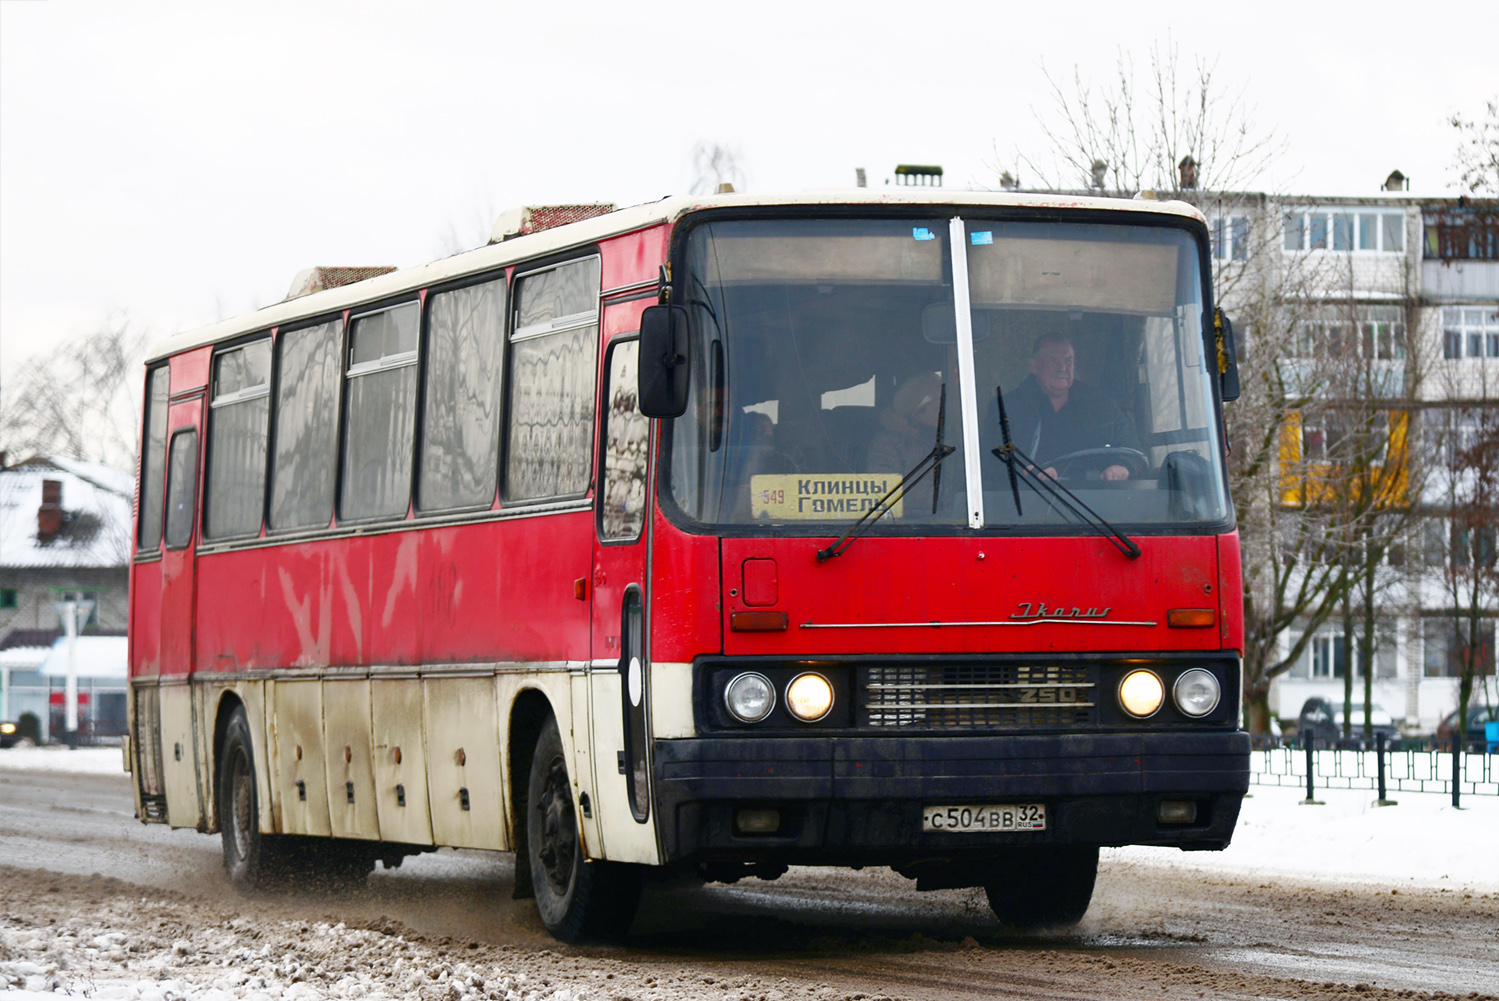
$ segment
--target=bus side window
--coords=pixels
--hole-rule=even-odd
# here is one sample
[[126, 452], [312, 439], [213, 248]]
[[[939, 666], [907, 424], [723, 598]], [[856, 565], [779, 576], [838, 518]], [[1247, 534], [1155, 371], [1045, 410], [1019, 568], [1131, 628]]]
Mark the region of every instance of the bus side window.
[[412, 301], [353, 318], [350, 323], [343, 458], [339, 511], [341, 518], [358, 520], [381, 517], [403, 517], [409, 507], [417, 378], [419, 304]]
[[638, 399], [638, 366], [639, 340], [630, 340], [611, 343], [605, 388], [606, 411], [603, 444], [603, 470], [599, 498], [599, 533], [602, 540], [633, 540], [639, 537], [644, 524], [649, 421], [640, 413]]
[[278, 333], [277, 344], [274, 440], [269, 527], [273, 530], [327, 528], [332, 518], [342, 323], [339, 319], [313, 326]]
[[495, 496], [498, 461], [499, 406], [506, 299], [504, 278], [436, 294], [428, 300], [425, 386], [421, 457], [417, 491], [417, 508], [424, 511], [490, 506]]
[[173, 434], [168, 461], [167, 506], [165, 524], [165, 539], [167, 547], [173, 549], [185, 548], [191, 541], [196, 510], [198, 447], [196, 430], [190, 429]]
[[145, 423], [146, 431], [140, 466], [139, 505], [139, 536], [138, 547], [140, 551], [157, 550], [161, 543], [165, 470], [169, 367], [164, 364], [152, 370], [148, 382]]
[[598, 334], [599, 258], [591, 257], [518, 277], [516, 286], [513, 330], [510, 340], [508, 426], [503, 497], [511, 501], [584, 494], [590, 484]]
[[251, 536], [259, 534], [264, 504], [269, 408], [271, 341], [262, 339], [219, 354], [215, 359], [206, 468], [204, 536], [208, 539]]

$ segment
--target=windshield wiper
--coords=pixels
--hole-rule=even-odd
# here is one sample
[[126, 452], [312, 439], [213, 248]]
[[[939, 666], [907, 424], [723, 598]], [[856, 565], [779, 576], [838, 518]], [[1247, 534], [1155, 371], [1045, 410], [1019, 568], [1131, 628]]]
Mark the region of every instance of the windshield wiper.
[[1008, 470], [1008, 477], [1018, 517], [1023, 515], [1020, 499], [1014, 453], [1015, 449], [1011, 437], [1008, 418], [1000, 386], [996, 384], [996, 392], [1002, 441], [1002, 446], [993, 450], [995, 454], [1005, 462]]
[[932, 509], [934, 515], [937, 509], [941, 462], [957, 449], [944, 443], [946, 385], [941, 385], [935, 443], [933, 448], [874, 505], [841, 536], [826, 548], [817, 551], [817, 559], [821, 562], [840, 555], [877, 520], [899, 502], [910, 489], [916, 486], [927, 473], [935, 471], [933, 488]]
[[1000, 388], [996, 386], [996, 392], [999, 399], [1001, 430], [1004, 443], [991, 451], [1008, 466], [1018, 514], [1020, 506], [1017, 477], [1022, 477], [1058, 514], [1068, 515], [1094, 529], [1104, 536], [1127, 558], [1136, 560], [1142, 553], [1135, 542], [1095, 512], [1065, 485], [1039, 471], [1035, 461], [1011, 441]]

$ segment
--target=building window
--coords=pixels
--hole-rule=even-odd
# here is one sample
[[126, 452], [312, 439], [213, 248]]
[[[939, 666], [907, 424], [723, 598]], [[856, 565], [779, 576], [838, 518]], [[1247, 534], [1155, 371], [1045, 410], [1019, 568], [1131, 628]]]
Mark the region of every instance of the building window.
[[1353, 209], [1326, 209], [1320, 208], [1290, 209], [1283, 214], [1284, 249], [1289, 252], [1311, 251], [1404, 253], [1404, 213], [1395, 211], [1361, 211]]
[[1343, 678], [1346, 663], [1343, 634], [1316, 635], [1311, 642], [1312, 678]]
[[1478, 676], [1491, 676], [1494, 672], [1494, 626], [1492, 622], [1479, 622], [1476, 650], [1472, 647], [1469, 623], [1460, 619], [1444, 618], [1422, 619], [1423, 645], [1423, 671], [1425, 678], [1460, 677], [1465, 663], [1473, 663]]
[[1429, 259], [1456, 260], [1499, 260], [1499, 213], [1490, 202], [1487, 206], [1458, 208], [1427, 215], [1424, 222], [1425, 234], [1424, 256]]
[[1499, 308], [1486, 306], [1482, 307], [1444, 307], [1442, 311], [1443, 331], [1443, 355], [1445, 359], [1478, 358], [1499, 358]]
[[1467, 567], [1475, 564], [1484, 568], [1493, 568], [1495, 564], [1496, 550], [1496, 528], [1492, 525], [1468, 526], [1454, 523], [1451, 527], [1451, 547], [1452, 565], [1456, 567]]
[[1340, 305], [1326, 305], [1313, 310], [1307, 319], [1297, 324], [1297, 333], [1292, 343], [1296, 356], [1306, 358], [1330, 358], [1359, 357], [1372, 360], [1403, 360], [1406, 353], [1406, 334], [1404, 314], [1402, 307], [1348, 303]]
[[1247, 260], [1249, 255], [1250, 224], [1248, 217], [1238, 216], [1227, 217], [1222, 216], [1213, 218], [1210, 222], [1213, 257], [1218, 260]]
[[11, 610], [18, 608], [18, 590], [10, 588], [0, 589], [0, 609]]

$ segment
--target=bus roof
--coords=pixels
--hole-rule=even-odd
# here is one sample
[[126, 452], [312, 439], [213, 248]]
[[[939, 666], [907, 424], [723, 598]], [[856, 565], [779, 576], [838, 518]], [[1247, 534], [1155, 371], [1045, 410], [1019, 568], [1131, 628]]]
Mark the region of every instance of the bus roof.
[[146, 359], [148, 364], [190, 349], [273, 327], [335, 312], [358, 304], [384, 299], [454, 279], [537, 258], [678, 219], [695, 211], [711, 208], [836, 205], [899, 206], [957, 206], [1074, 209], [1137, 212], [1202, 220], [1200, 212], [1185, 202], [1059, 194], [963, 191], [939, 188], [881, 188], [806, 192], [788, 195], [737, 194], [669, 197], [577, 222], [495, 243], [422, 265], [276, 303], [251, 313], [167, 337], [153, 344]]

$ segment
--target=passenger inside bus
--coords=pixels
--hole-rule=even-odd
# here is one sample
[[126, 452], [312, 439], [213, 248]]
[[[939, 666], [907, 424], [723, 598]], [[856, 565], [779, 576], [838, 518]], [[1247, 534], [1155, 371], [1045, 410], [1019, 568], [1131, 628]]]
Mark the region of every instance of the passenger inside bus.
[[[1012, 442], [1032, 458], [1047, 476], [1058, 478], [1057, 460], [1064, 456], [1112, 448], [1140, 449], [1140, 441], [1131, 420], [1112, 397], [1097, 387], [1075, 379], [1076, 355], [1070, 336], [1060, 331], [1049, 331], [1035, 338], [1030, 360], [1030, 374], [1004, 397]], [[1106, 457], [1098, 461], [1100, 478], [1107, 481], [1122, 481], [1130, 478], [1129, 460], [1111, 461]], [[990, 401], [991, 427], [998, 421], [998, 400]]]
[[905, 381], [896, 391], [889, 407], [882, 409], [879, 415], [880, 429], [869, 444], [867, 467], [874, 472], [907, 473], [932, 451], [935, 439], [935, 432], [942, 407], [943, 384], [937, 374], [932, 372], [920, 372]]

